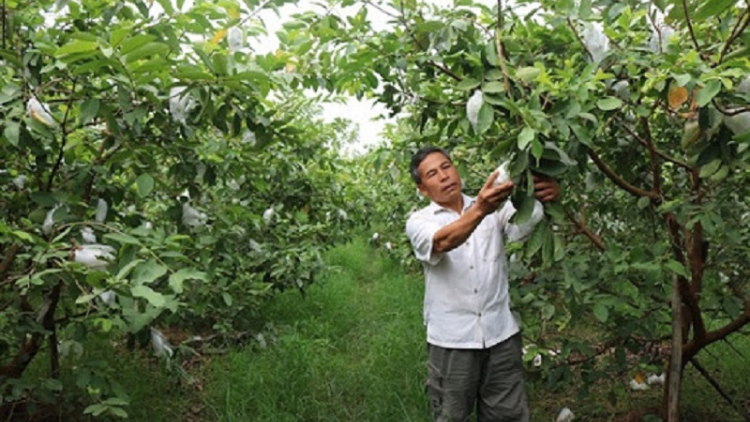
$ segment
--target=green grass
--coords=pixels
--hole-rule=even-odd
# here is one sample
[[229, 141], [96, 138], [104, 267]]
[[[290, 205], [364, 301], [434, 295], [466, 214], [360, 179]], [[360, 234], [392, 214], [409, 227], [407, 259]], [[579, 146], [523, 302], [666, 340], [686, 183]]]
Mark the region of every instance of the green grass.
[[265, 309], [264, 313], [276, 328], [275, 340], [264, 350], [256, 348], [235, 351], [224, 359], [214, 362], [208, 384], [212, 415], [220, 421], [428, 421], [429, 415], [423, 389], [425, 349], [421, 315], [422, 284], [418, 277], [404, 275], [401, 269], [362, 241], [335, 248], [328, 261], [335, 267], [320, 283], [311, 287], [304, 298], [294, 291], [282, 295]]

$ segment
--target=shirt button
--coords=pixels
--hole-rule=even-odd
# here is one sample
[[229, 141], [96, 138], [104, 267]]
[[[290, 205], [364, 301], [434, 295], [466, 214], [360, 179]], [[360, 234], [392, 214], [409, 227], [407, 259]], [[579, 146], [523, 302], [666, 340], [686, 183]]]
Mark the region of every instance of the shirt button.
[[474, 292], [475, 294], [478, 293], [478, 289], [474, 289]]
[[482, 315], [481, 311], [480, 313], [479, 311], [478, 316], [481, 317]]
[[474, 268], [474, 266], [470, 266], [470, 270], [473, 270]]

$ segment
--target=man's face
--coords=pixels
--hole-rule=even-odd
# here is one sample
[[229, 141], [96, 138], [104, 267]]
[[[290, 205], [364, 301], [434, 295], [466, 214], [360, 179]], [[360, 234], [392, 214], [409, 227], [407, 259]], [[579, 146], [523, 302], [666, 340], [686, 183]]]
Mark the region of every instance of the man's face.
[[461, 180], [457, 170], [453, 164], [446, 156], [439, 152], [435, 152], [427, 156], [420, 164], [418, 168], [421, 178], [421, 182], [417, 186], [420, 192], [438, 204], [442, 204], [449, 203], [456, 200], [461, 197]]

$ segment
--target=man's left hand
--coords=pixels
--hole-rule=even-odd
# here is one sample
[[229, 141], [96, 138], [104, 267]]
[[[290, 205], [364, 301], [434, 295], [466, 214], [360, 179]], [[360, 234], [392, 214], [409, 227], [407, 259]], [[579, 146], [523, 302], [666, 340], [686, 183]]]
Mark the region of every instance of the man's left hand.
[[542, 202], [554, 201], [559, 195], [559, 185], [556, 180], [547, 176], [537, 175], [533, 175], [534, 181], [535, 197]]

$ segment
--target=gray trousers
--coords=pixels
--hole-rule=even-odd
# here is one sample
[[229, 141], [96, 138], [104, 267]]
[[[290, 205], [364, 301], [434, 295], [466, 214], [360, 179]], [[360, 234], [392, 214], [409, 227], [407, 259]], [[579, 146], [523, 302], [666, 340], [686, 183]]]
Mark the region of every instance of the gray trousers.
[[529, 408], [524, 382], [524, 369], [522, 361], [521, 338], [520, 333], [488, 349], [448, 349], [428, 344], [428, 370], [427, 391], [430, 398], [434, 422], [464, 422], [468, 421], [476, 404], [478, 422], [529, 422]]

